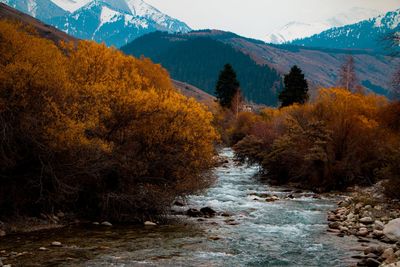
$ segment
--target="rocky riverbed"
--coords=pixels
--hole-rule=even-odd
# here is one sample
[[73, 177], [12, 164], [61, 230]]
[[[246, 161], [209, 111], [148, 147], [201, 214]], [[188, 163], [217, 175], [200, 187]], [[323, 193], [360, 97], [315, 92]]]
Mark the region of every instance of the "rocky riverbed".
[[328, 231], [336, 234], [341, 237], [348, 236], [354, 236], [358, 238], [358, 242], [363, 243], [364, 249], [359, 255], [352, 256], [354, 258], [359, 259], [358, 266], [388, 266], [392, 267], [396, 266], [400, 266], [400, 206], [398, 201], [385, 199], [382, 193], [382, 186], [379, 184], [366, 189], [357, 188], [352, 195], [343, 200], [338, 202], [338, 208], [328, 213], [329, 228]]

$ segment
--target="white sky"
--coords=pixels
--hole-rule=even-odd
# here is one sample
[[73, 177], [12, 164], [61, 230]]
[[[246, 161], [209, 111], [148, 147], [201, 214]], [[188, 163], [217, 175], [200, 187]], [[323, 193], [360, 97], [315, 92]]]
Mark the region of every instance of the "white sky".
[[194, 29], [200, 29], [211, 28], [231, 31], [247, 37], [262, 39], [269, 33], [293, 21], [306, 22], [321, 22], [338, 14], [347, 12], [354, 7], [360, 7], [377, 10], [382, 13], [400, 8], [400, 0], [145, 0], [145, 1], [167, 14], [183, 21]]

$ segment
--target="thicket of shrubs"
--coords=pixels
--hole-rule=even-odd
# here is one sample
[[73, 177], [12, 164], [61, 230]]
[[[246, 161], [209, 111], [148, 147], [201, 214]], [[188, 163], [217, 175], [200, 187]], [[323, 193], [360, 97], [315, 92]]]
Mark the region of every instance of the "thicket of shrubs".
[[162, 214], [176, 196], [188, 194], [205, 187], [209, 182], [208, 176], [203, 174], [213, 165], [213, 143], [217, 136], [211, 124], [212, 116], [202, 105], [177, 93], [173, 87], [166, 71], [148, 60], [126, 56], [117, 50], [94, 43], [85, 41], [57, 46], [49, 40], [38, 37], [32, 29], [5, 21], [0, 22], [0, 214], [36, 214], [43, 212], [72, 211], [88, 217], [100, 217], [112, 220], [144, 220], [154, 215]]
[[[344, 89], [321, 89], [315, 101], [301, 105], [295, 105], [278, 109], [269, 108], [262, 110], [257, 119], [248, 120], [245, 127], [236, 128], [239, 133], [245, 137], [234, 146], [237, 157], [241, 160], [261, 165], [267, 177], [280, 183], [294, 182], [306, 188], [321, 191], [343, 189], [354, 184], [369, 185], [380, 179], [389, 179], [387, 190], [392, 197], [400, 197], [400, 125], [400, 104], [395, 102], [388, 102], [383, 96], [356, 94]], [[241, 132], [242, 128], [247, 128], [246, 134]]]

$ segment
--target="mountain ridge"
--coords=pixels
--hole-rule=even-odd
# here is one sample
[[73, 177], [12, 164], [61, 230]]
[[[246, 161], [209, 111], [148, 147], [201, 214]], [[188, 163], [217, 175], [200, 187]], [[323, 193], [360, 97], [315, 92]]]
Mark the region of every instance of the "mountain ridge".
[[290, 44], [308, 47], [322, 47], [329, 48], [352, 49], [368, 49], [374, 51], [381, 51], [385, 49], [385, 37], [396, 31], [400, 31], [400, 7], [399, 9], [365, 20], [352, 24], [339, 27], [335, 27], [306, 38], [295, 40]]
[[148, 33], [156, 31], [177, 32], [187, 32], [192, 29], [186, 24], [163, 13], [154, 7], [141, 0], [88, 0], [77, 2], [70, 0], [0, 0], [1, 2], [39, 19], [77, 38], [93, 40], [99, 42], [105, 42], [107, 45], [119, 47], [138, 37]]

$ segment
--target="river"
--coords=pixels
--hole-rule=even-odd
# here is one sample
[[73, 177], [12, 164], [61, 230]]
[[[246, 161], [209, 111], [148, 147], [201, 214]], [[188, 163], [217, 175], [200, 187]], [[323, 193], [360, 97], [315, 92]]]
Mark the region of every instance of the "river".
[[[354, 251], [359, 245], [356, 238], [350, 237], [341, 238], [327, 232], [326, 212], [335, 207], [335, 199], [326, 198], [318, 199], [306, 194], [297, 194], [294, 199], [285, 198], [289, 193], [283, 188], [269, 186], [261, 183], [256, 177], [258, 168], [234, 163], [232, 150], [226, 148], [220, 153], [229, 159], [229, 163], [214, 169], [217, 179], [214, 185], [202, 195], [188, 197], [188, 207], [197, 208], [208, 206], [220, 212], [230, 213], [230, 217], [217, 216], [214, 218], [200, 219], [183, 216], [174, 224], [153, 227], [135, 226], [120, 226], [108, 227], [98, 226], [72, 227], [23, 235], [12, 235], [0, 240], [0, 251], [14, 252], [15, 258], [4, 261], [15, 266], [168, 266], [333, 266], [348, 266], [355, 263], [350, 258], [358, 252]], [[266, 202], [264, 198], [256, 197], [264, 194], [277, 195], [281, 199], [274, 202]], [[53, 247], [49, 245], [54, 241], [60, 241], [64, 247]], [[47, 250], [38, 250], [45, 246]]]

